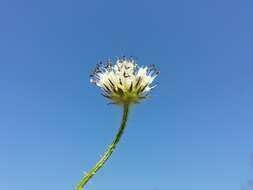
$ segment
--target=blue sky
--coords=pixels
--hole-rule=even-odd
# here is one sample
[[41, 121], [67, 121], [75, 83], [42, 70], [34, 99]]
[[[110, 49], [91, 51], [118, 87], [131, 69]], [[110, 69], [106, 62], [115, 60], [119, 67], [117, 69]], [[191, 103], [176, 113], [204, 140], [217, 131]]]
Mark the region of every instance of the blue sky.
[[152, 93], [152, 99], [136, 106], [131, 111], [127, 129], [118, 148], [104, 168], [91, 180], [86, 189], [93, 190], [167, 190], [171, 189], [176, 190], [238, 190], [247, 185], [249, 179], [253, 179], [253, 172], [249, 162], [253, 152], [253, 109], [253, 51], [252, 0], [223, 0], [133, 1], [110, 0], [106, 1], [90, 0], [83, 1], [51, 0], [38, 1], [26, 0], [1, 0], [0, 5], [0, 117], [0, 189], [25, 190], [53, 190], [57, 189], [66, 190], [73, 189], [81, 177], [83, 172], [89, 170], [95, 163], [111, 141], [120, 123], [121, 111], [120, 107], [108, 106], [100, 94], [100, 90], [89, 83], [89, 75], [97, 62], [123, 55], [136, 57], [140, 65], [156, 64], [161, 73], [157, 81], [159, 85]]

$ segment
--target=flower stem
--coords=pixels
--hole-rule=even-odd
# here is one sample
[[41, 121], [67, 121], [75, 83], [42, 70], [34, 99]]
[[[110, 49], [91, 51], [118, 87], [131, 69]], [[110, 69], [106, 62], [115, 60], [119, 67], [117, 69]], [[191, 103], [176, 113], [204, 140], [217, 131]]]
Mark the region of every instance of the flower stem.
[[83, 188], [85, 185], [96, 173], [105, 163], [109, 158], [113, 152], [121, 137], [123, 133], [126, 126], [127, 121], [128, 117], [129, 109], [129, 104], [125, 104], [124, 107], [122, 119], [120, 128], [118, 130], [111, 144], [108, 148], [107, 150], [101, 158], [93, 168], [82, 178], [80, 182], [76, 188], [76, 190], [83, 190]]

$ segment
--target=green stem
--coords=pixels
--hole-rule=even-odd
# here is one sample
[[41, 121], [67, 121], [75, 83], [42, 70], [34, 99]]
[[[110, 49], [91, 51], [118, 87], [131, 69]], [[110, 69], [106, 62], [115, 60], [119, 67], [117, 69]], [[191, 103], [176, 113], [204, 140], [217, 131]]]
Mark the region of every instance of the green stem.
[[93, 168], [82, 178], [80, 182], [76, 188], [76, 190], [83, 190], [84, 185], [86, 184], [105, 163], [109, 158], [113, 152], [121, 137], [123, 133], [126, 126], [128, 115], [129, 109], [129, 105], [127, 104], [125, 104], [124, 107], [122, 119], [120, 128], [118, 130], [116, 135], [113, 140], [111, 144], [108, 148], [107, 150], [101, 158]]

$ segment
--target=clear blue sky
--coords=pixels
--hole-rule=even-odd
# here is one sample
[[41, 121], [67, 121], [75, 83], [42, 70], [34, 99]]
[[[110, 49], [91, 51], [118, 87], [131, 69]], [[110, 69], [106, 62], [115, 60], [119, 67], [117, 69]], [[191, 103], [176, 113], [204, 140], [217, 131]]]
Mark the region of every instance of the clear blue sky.
[[159, 85], [152, 93], [153, 98], [137, 106], [131, 111], [129, 125], [117, 150], [107, 164], [89, 183], [86, 190], [234, 190], [240, 190], [253, 176], [250, 165], [250, 158], [253, 153], [253, 27], [252, 0], [193, 0], [155, 1], [115, 0], [111, 1], [85, 0], [46, 0], [42, 1], [26, 0], [1, 0], [0, 5], [0, 161], [0, 190], [73, 190], [83, 173], [91, 168], [110, 142], [120, 124], [121, 108], [107, 105], [99, 90], [89, 83], [89, 75], [98, 61], [122, 55], [137, 57], [140, 65], [156, 64], [161, 73], [157, 81]]

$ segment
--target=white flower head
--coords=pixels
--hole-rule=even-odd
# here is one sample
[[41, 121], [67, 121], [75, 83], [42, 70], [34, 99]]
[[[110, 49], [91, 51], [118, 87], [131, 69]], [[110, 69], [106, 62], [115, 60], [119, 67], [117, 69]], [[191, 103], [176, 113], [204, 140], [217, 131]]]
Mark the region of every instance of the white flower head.
[[91, 77], [90, 81], [100, 87], [101, 87], [104, 92], [102, 95], [110, 100], [114, 103], [122, 105], [123, 104], [133, 104], [137, 103], [141, 100], [147, 98], [147, 95], [150, 90], [155, 87], [151, 85], [153, 81], [159, 73], [154, 65], [147, 66], [143, 67], [138, 66], [135, 60], [130, 58], [121, 57], [123, 58], [118, 58], [114, 66], [110, 61], [105, 65], [101, 63], [97, 65]]

